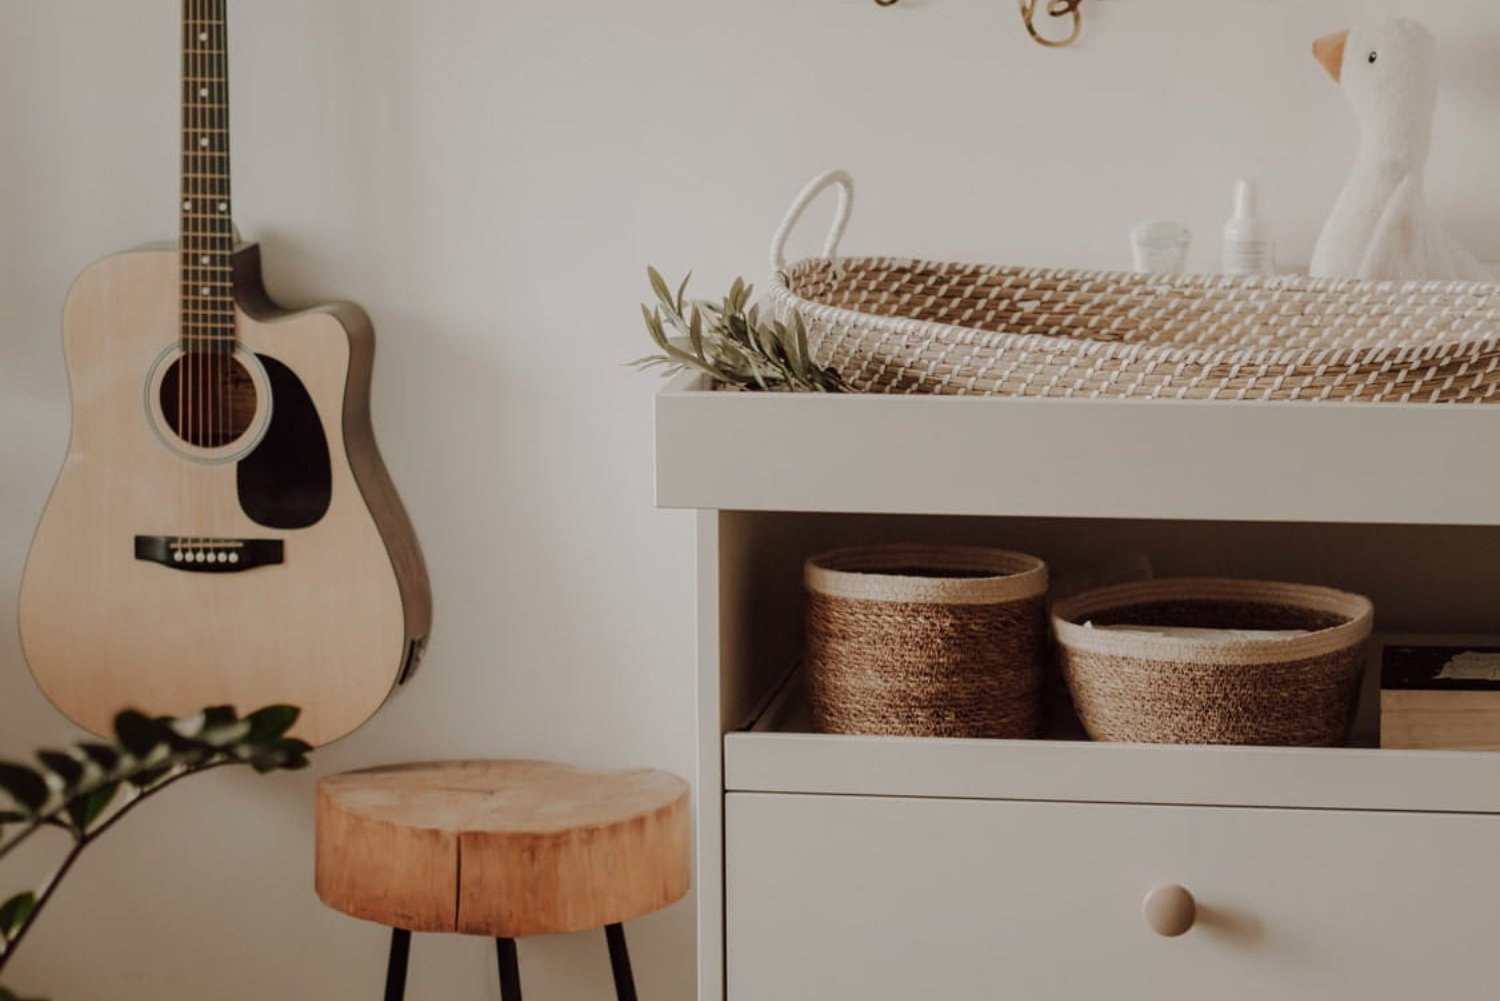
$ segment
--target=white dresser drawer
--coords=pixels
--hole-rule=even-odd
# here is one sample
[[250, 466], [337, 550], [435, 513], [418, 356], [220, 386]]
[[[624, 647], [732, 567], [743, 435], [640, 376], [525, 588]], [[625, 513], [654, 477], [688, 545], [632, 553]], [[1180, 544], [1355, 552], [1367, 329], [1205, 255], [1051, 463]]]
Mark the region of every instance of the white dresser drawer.
[[[1500, 816], [879, 798], [744, 793], [726, 796], [727, 983], [729, 1001], [1001, 1001], [1411, 1001], [1466, 1001], [1500, 994]], [[1142, 901], [1154, 887], [1184, 885], [1198, 902], [1197, 923], [1178, 939], [1157, 936], [1142, 914]]]

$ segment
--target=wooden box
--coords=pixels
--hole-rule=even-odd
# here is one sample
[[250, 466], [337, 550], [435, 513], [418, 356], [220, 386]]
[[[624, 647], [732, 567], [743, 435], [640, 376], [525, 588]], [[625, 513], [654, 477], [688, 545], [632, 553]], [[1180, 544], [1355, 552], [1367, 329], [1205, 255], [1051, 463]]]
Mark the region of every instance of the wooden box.
[[1381, 656], [1381, 747], [1408, 749], [1500, 750], [1500, 646], [1386, 645]]

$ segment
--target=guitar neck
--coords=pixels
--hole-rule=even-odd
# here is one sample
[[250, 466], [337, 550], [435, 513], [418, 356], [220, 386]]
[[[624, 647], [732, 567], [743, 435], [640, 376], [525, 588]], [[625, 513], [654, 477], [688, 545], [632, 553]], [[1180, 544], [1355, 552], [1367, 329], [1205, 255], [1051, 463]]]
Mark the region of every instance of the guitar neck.
[[233, 350], [235, 331], [232, 260], [234, 245], [231, 193], [227, 20], [227, 0], [183, 0], [183, 44], [181, 218], [180, 238], [182, 311], [180, 336], [185, 353], [226, 353]]

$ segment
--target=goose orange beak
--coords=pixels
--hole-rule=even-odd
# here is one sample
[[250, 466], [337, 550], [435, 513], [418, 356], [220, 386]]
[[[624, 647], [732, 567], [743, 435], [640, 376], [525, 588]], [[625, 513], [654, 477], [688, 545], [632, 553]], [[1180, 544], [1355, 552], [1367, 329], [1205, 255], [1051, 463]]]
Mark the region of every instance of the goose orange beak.
[[1313, 45], [1314, 55], [1335, 82], [1341, 81], [1342, 65], [1349, 34], [1347, 30], [1319, 38]]

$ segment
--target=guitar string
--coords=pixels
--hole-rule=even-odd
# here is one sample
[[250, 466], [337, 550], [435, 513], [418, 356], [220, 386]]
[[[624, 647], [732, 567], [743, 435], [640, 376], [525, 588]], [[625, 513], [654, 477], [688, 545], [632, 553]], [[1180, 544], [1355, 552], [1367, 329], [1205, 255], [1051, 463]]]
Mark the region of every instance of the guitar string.
[[[203, 230], [204, 199], [210, 144], [205, 100], [201, 97], [201, 89], [208, 79], [207, 44], [204, 38], [206, 0], [193, 0], [194, 10], [185, 37], [191, 56], [193, 82], [198, 87], [189, 94], [193, 131], [185, 138], [199, 164], [188, 181], [190, 196], [185, 203], [185, 229], [190, 234], [187, 267], [196, 280], [188, 282], [186, 289], [192, 308], [194, 338], [189, 345], [193, 371], [193, 421], [189, 440], [194, 447], [203, 448], [205, 443], [208, 383], [204, 350], [209, 344], [204, 337], [210, 332], [211, 315], [208, 304], [199, 287], [205, 278], [196, 266], [204, 243]], [[202, 491], [195, 488], [191, 493], [194, 527], [201, 532], [205, 529]], [[195, 534], [194, 545], [200, 549], [204, 540]]]
[[[213, 316], [210, 299], [200, 293], [194, 300], [197, 305], [196, 315], [200, 337], [195, 343], [196, 389], [197, 393], [195, 439], [200, 449], [207, 447], [209, 378], [207, 349], [211, 343], [205, 339], [212, 331]], [[208, 43], [203, 40], [207, 0], [199, 0], [199, 16], [190, 35], [190, 42], [194, 47], [198, 79], [211, 79], [208, 63]], [[201, 248], [206, 242], [206, 221], [202, 217], [207, 210], [204, 200], [210, 180], [199, 177], [193, 181], [195, 197], [191, 227], [194, 232], [194, 248]], [[194, 105], [199, 134], [209, 140], [209, 145], [198, 144], [203, 160], [213, 162], [207, 153], [214, 148], [205, 101], [199, 99]], [[206, 531], [202, 478], [195, 478], [195, 525]]]
[[[232, 248], [226, 248], [225, 232], [228, 227], [230, 139], [228, 129], [227, 101], [215, 101], [210, 110], [224, 154], [223, 166], [213, 183], [213, 233], [218, 252], [211, 260], [215, 270], [210, 273], [214, 283], [217, 340], [210, 342], [214, 367], [215, 430], [212, 439], [216, 447], [228, 446], [230, 439], [228, 365], [232, 359], [233, 343], [231, 339], [234, 321], [232, 287], [226, 284], [228, 273], [219, 269], [230, 265]], [[214, 78], [227, 92], [227, 42], [225, 21], [227, 17], [225, 0], [210, 0], [212, 23]]]
[[[232, 305], [220, 300], [229, 291], [220, 284], [224, 273], [218, 269], [228, 263], [228, 256], [224, 252], [223, 227], [227, 213], [219, 210], [228, 206], [228, 165], [229, 146], [227, 112], [218, 106], [227, 105], [227, 101], [215, 99], [205, 111], [214, 128], [216, 150], [222, 143], [223, 167], [211, 181], [210, 203], [206, 210], [212, 215], [208, 237], [215, 250], [210, 257], [212, 270], [209, 279], [212, 290], [213, 340], [207, 341], [212, 372], [212, 387], [209, 441], [211, 448], [227, 444], [229, 435], [228, 414], [223, 412], [228, 394], [224, 357], [233, 346], [222, 339], [232, 321]], [[225, 38], [223, 0], [208, 0], [206, 15], [210, 22], [205, 31], [212, 41], [208, 59], [212, 67], [210, 74], [217, 86], [223, 87], [227, 83]]]
[[[222, 338], [233, 331], [232, 286], [220, 285], [228, 273], [217, 269], [230, 265], [232, 247], [226, 252], [224, 232], [228, 225], [230, 140], [229, 142], [227, 100], [213, 101], [212, 115], [224, 153], [223, 169], [215, 179], [213, 236], [218, 253], [212, 260], [215, 297], [224, 296], [227, 301], [214, 300], [217, 316], [216, 335]], [[213, 352], [216, 429], [212, 439], [215, 446], [228, 445], [230, 438], [230, 388], [228, 364], [232, 364], [233, 341], [220, 339], [208, 343]], [[214, 78], [227, 94], [227, 3], [223, 0], [211, 0], [213, 50]]]
[[[184, 0], [183, 172], [183, 208], [179, 253], [180, 289], [180, 327], [184, 336], [177, 365], [177, 405], [179, 434], [190, 448], [211, 450], [229, 442], [236, 420], [232, 383], [236, 366], [232, 277], [233, 236], [228, 185], [227, 12], [223, 0]], [[194, 494], [186, 462], [180, 469], [179, 520], [209, 521], [206, 498]], [[209, 540], [195, 531], [191, 538], [179, 536], [188, 547], [206, 547]]]
[[[203, 336], [197, 343], [201, 378], [200, 397], [202, 424], [198, 430], [200, 447], [206, 450], [214, 448], [213, 395], [217, 388], [213, 381], [218, 318], [215, 286], [211, 284], [214, 272], [200, 272], [201, 288], [210, 289], [209, 294], [200, 296], [200, 328]], [[199, 195], [194, 218], [195, 244], [212, 254], [214, 225], [212, 218], [217, 181], [217, 166], [200, 172], [203, 176], [194, 180]], [[198, 44], [200, 75], [210, 88], [218, 86], [214, 70], [212, 13], [213, 0], [200, 0], [201, 10], [195, 38]], [[200, 144], [205, 162], [217, 165], [221, 157], [211, 155], [219, 150], [219, 138], [209, 100], [200, 99], [197, 104], [202, 135], [210, 141], [206, 147]], [[198, 496], [200, 529], [206, 533], [200, 540], [200, 545], [205, 552], [212, 537], [212, 503], [200, 477]]]
[[[198, 294], [198, 328], [204, 336], [198, 339], [198, 367], [203, 381], [198, 387], [198, 406], [203, 419], [198, 429], [198, 449], [211, 449], [213, 445], [213, 337], [214, 327], [213, 298]], [[211, 246], [212, 223], [203, 217], [210, 213], [213, 184], [211, 177], [199, 177], [192, 182], [199, 196], [193, 209], [193, 232], [197, 246]], [[212, 6], [210, 0], [199, 0], [199, 15], [194, 38], [198, 53], [198, 75], [208, 81], [213, 80], [211, 38], [204, 38], [208, 33], [208, 15]], [[208, 151], [219, 149], [213, 130], [213, 117], [208, 111], [208, 102], [198, 100], [198, 124], [208, 141], [208, 146], [201, 146], [206, 160], [211, 161]], [[198, 522], [205, 531], [208, 527], [207, 508], [203, 490], [198, 488]], [[199, 273], [199, 281], [208, 282], [208, 273]]]
[[[191, 441], [187, 415], [191, 411], [187, 401], [190, 390], [189, 372], [191, 361], [189, 353], [194, 329], [188, 294], [190, 283], [188, 264], [192, 241], [185, 209], [179, 228], [179, 304], [181, 340], [176, 363], [177, 433], [186, 445]], [[182, 64], [180, 138], [182, 180], [180, 200], [185, 204], [191, 197], [191, 175], [193, 171], [190, 146], [190, 133], [192, 110], [189, 96], [192, 86], [191, 50], [188, 44], [194, 0], [184, 0], [182, 35], [183, 51]], [[178, 538], [180, 553], [187, 521], [187, 460], [179, 458]]]
[[[189, 426], [187, 430], [187, 441], [190, 447], [197, 444], [198, 388], [198, 367], [200, 360], [197, 350], [199, 343], [197, 335], [201, 333], [201, 312], [197, 301], [193, 296], [191, 262], [190, 256], [183, 292], [190, 319], [190, 340], [186, 346], [189, 374]], [[192, 42], [195, 22], [199, 15], [200, 0], [193, 0], [188, 22], [184, 25], [184, 42], [188, 56], [188, 76], [195, 82], [201, 75], [200, 54]], [[197, 187], [195, 169], [186, 181], [187, 195], [184, 204], [183, 228], [189, 254], [195, 253], [198, 240], [195, 222], [191, 214]], [[185, 149], [196, 150], [194, 137], [201, 129], [201, 106], [190, 98], [188, 105], [188, 124], [184, 139]], [[196, 528], [196, 511], [191, 516], [191, 522]], [[190, 489], [190, 501], [194, 499]]]
[[[226, 353], [232, 349], [232, 342], [222, 339], [233, 324], [233, 301], [225, 301], [230, 292], [222, 283], [226, 273], [219, 269], [229, 265], [230, 254], [226, 252], [224, 234], [228, 214], [229, 146], [227, 111], [227, 5], [225, 0], [204, 0], [204, 23], [198, 36], [205, 39], [204, 61], [211, 87], [221, 91], [202, 102], [205, 132], [211, 139], [211, 148], [220, 154], [209, 158], [218, 169], [203, 172], [206, 203], [201, 214], [206, 225], [203, 242], [210, 248], [204, 254], [210, 261], [203, 286], [211, 291], [207, 297], [209, 337], [200, 344], [207, 355], [209, 397], [206, 401], [208, 416], [206, 444], [208, 448], [217, 448], [228, 439], [228, 421], [219, 417], [228, 394], [225, 367]], [[205, 539], [205, 547], [210, 549], [211, 539]]]
[[[203, 400], [203, 364], [201, 335], [206, 333], [204, 310], [193, 285], [190, 281], [185, 290], [192, 305], [193, 333], [197, 335], [189, 344], [192, 373], [191, 427], [188, 440], [194, 448], [201, 444], [201, 415]], [[199, 153], [200, 167], [188, 181], [189, 198], [185, 203], [184, 227], [189, 236], [189, 254], [197, 254], [202, 241], [196, 214], [200, 208], [202, 180], [198, 175], [206, 172], [207, 157]], [[194, 42], [202, 20], [202, 0], [194, 0], [194, 16], [186, 27], [185, 40], [190, 54], [191, 76], [201, 86], [205, 72], [202, 46]], [[185, 139], [189, 149], [200, 150], [205, 149], [201, 142], [194, 143], [193, 135], [204, 136], [203, 101], [190, 99], [189, 106], [194, 129]], [[198, 529], [202, 519], [201, 500], [196, 489], [190, 489], [193, 528]], [[200, 540], [194, 536], [194, 547], [200, 545]], [[194, 258], [189, 257], [189, 266]]]
[[[202, 294], [201, 288], [207, 288], [208, 274], [199, 269], [197, 273], [200, 286], [196, 301], [199, 338], [194, 344], [197, 373], [198, 413], [199, 424], [195, 429], [195, 439], [200, 449], [209, 449], [212, 444], [211, 394], [213, 390], [211, 366], [213, 343], [209, 338], [213, 334], [215, 318], [212, 297]], [[208, 142], [199, 142], [200, 158], [206, 166], [216, 161], [209, 153], [216, 148], [208, 102], [201, 97], [201, 85], [212, 86], [210, 42], [208, 28], [209, 0], [198, 0], [200, 10], [189, 42], [195, 46], [197, 69], [195, 75], [199, 82], [198, 100], [194, 104], [200, 137]], [[193, 182], [195, 196], [191, 226], [194, 236], [194, 253], [200, 255], [209, 242], [208, 203], [213, 182], [211, 169], [196, 170]], [[208, 507], [200, 479], [194, 481], [201, 485], [195, 492], [196, 508], [195, 524], [205, 534], [209, 528]], [[201, 552], [206, 548], [208, 537], [207, 533], [197, 541]], [[195, 258], [201, 265], [201, 256]]]
[[[204, 285], [212, 290], [208, 299], [211, 337], [203, 342], [208, 370], [208, 393], [205, 401], [208, 418], [206, 444], [209, 449], [217, 447], [222, 431], [218, 426], [218, 407], [223, 388], [219, 381], [219, 370], [221, 342], [216, 339], [222, 330], [223, 316], [219, 301], [218, 271], [208, 271]], [[202, 35], [206, 36], [204, 58], [210, 69], [207, 75], [216, 82], [221, 78], [218, 71], [219, 61], [215, 0], [206, 0]], [[204, 213], [209, 215], [205, 235], [211, 246], [217, 246], [217, 208], [221, 194], [222, 180], [217, 176], [208, 180], [206, 185]], [[222, 138], [217, 111], [209, 107], [210, 102], [203, 101], [204, 117], [216, 151]], [[211, 267], [217, 264], [217, 257], [211, 256]]]
[[[227, 295], [231, 302], [216, 304], [219, 314], [221, 337], [231, 329], [233, 321], [232, 289], [218, 284], [226, 275], [217, 269], [228, 262], [230, 256], [223, 253], [223, 231], [227, 221], [227, 211], [219, 211], [221, 206], [227, 210], [229, 193], [227, 165], [221, 177], [215, 180], [215, 241], [220, 249], [220, 256], [213, 260], [216, 295]], [[214, 381], [216, 429], [213, 439], [216, 446], [228, 445], [231, 433], [229, 403], [230, 387], [226, 362], [231, 356], [233, 345], [231, 341], [211, 341], [215, 370]], [[215, 78], [227, 85], [227, 41], [224, 22], [228, 12], [219, 8], [226, 5], [217, 0], [211, 4], [214, 23], [210, 29], [214, 40]], [[216, 127], [221, 129], [223, 147], [226, 157], [230, 150], [226, 109], [215, 107], [213, 113]], [[215, 105], [228, 102], [214, 101]]]
[[[193, 420], [195, 409], [194, 349], [198, 331], [195, 305], [191, 296], [191, 276], [190, 263], [195, 243], [192, 220], [189, 211], [194, 193], [194, 176], [198, 168], [193, 146], [193, 137], [198, 111], [189, 94], [185, 94], [182, 146], [188, 166], [184, 179], [184, 195], [182, 224], [183, 246], [183, 271], [182, 294], [186, 323], [187, 338], [183, 346], [184, 391], [188, 398], [186, 423], [182, 432], [185, 445], [190, 449], [194, 443]], [[184, 60], [184, 79], [190, 91], [197, 75], [195, 55], [191, 42], [194, 19], [197, 15], [197, 0], [185, 0], [186, 12], [183, 30]], [[187, 512], [187, 528], [193, 528], [190, 503]]]
[[235, 415], [233, 389], [233, 375], [235, 370], [236, 328], [232, 264], [234, 248], [231, 194], [231, 152], [228, 88], [227, 0], [214, 0], [216, 47], [218, 70], [216, 77], [224, 93], [214, 103], [219, 127], [223, 130], [224, 166], [219, 184], [224, 211], [217, 217], [218, 237], [222, 257], [214, 263], [219, 269], [214, 274], [224, 283], [219, 289], [225, 300], [221, 308], [226, 339], [216, 345], [221, 349], [216, 356], [220, 367], [219, 397], [222, 402], [223, 418], [220, 435], [226, 447], [235, 436]]

